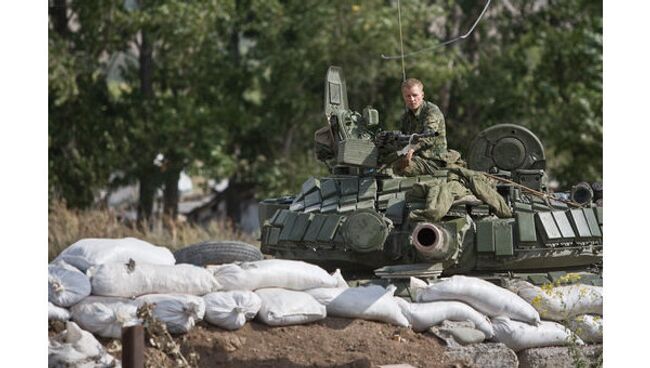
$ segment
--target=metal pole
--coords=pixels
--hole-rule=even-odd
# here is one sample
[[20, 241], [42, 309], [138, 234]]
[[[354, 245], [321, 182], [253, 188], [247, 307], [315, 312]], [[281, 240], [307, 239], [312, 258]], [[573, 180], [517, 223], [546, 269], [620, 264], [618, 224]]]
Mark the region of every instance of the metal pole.
[[123, 327], [122, 330], [122, 368], [144, 368], [144, 346], [145, 342], [144, 333], [144, 327], [141, 325], [133, 325], [135, 326]]

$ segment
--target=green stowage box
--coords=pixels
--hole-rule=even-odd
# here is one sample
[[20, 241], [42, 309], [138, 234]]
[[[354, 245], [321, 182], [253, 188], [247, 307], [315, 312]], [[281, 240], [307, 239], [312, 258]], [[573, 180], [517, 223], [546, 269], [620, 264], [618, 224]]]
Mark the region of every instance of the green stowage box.
[[584, 214], [587, 221], [588, 226], [592, 235], [597, 238], [598, 238], [602, 237], [602, 233], [601, 233], [596, 214], [595, 213], [593, 208], [583, 208], [582, 210]]
[[338, 204], [340, 200], [340, 197], [336, 196], [332, 196], [332, 197], [327, 198], [322, 201], [322, 207], [326, 207], [331, 205], [334, 204]]
[[566, 214], [565, 211], [553, 211], [551, 212], [563, 238], [563, 240], [568, 241], [573, 241], [575, 237], [575, 234]]
[[338, 150], [337, 161], [339, 164], [365, 167], [377, 167], [378, 150], [374, 143], [370, 140], [356, 139], [345, 139], [347, 140], [340, 141], [338, 145]]
[[339, 198], [339, 204], [342, 205], [352, 204], [357, 202], [357, 196], [354, 194], [350, 194], [352, 195], [346, 195]]
[[357, 195], [359, 188], [359, 179], [355, 177], [350, 178], [338, 178], [339, 183], [340, 193], [341, 196], [347, 196], [352, 194]]
[[489, 221], [485, 221], [477, 222], [477, 233], [476, 237], [477, 241], [477, 251], [481, 253], [493, 253], [498, 256], [512, 256], [514, 253], [513, 230], [514, 219], [499, 219], [501, 220]]
[[382, 182], [382, 194], [389, 193], [397, 192], [399, 191], [399, 187], [400, 181], [403, 179], [397, 178], [390, 178], [388, 179], [383, 179]]
[[476, 237], [477, 251], [480, 253], [491, 253], [495, 252], [494, 236], [494, 232], [493, 223], [490, 221], [481, 221], [476, 223]]
[[288, 241], [290, 237], [290, 234], [294, 225], [295, 221], [298, 216], [297, 212], [288, 211], [284, 225], [279, 237], [279, 241]]
[[289, 206], [285, 204], [267, 203], [261, 202], [259, 206], [258, 218], [260, 226], [264, 226], [264, 222], [268, 220], [272, 222], [279, 211], [278, 210], [284, 209], [288, 209]]
[[375, 203], [374, 199], [369, 199], [371, 200], [367, 200], [361, 201], [356, 203], [356, 208], [357, 210], [364, 209], [374, 209], [375, 205]]
[[310, 207], [320, 203], [321, 201], [321, 196], [320, 191], [313, 191], [305, 196], [304, 203], [305, 201], [305, 208]]
[[495, 221], [495, 252], [497, 256], [510, 256], [514, 255], [513, 234], [513, 226], [514, 220], [510, 219], [501, 220]]
[[298, 214], [290, 233], [289, 232], [288, 240], [296, 242], [301, 241], [303, 236], [304, 235], [311, 220], [315, 216], [313, 214], [300, 213], [302, 214]]
[[362, 178], [359, 182], [358, 198], [360, 202], [361, 201], [367, 199], [374, 199], [376, 195], [377, 191], [377, 184], [375, 178]]
[[338, 188], [336, 179], [328, 178], [322, 180], [320, 189], [322, 198], [327, 198], [334, 195], [338, 194]]
[[267, 227], [269, 228], [265, 228], [266, 232], [266, 243], [269, 245], [277, 245], [278, 243], [280, 232], [280, 228], [274, 227]]
[[287, 209], [280, 209], [282, 210], [278, 210], [271, 220], [271, 224], [276, 227], [282, 227], [286, 221], [288, 214], [292, 212], [291, 211]]
[[338, 208], [338, 201], [332, 204], [322, 206], [320, 212], [323, 213], [330, 213], [337, 212]]
[[317, 242], [330, 242], [334, 238], [337, 229], [343, 217], [336, 215], [328, 215], [325, 220], [317, 236]]
[[327, 217], [324, 215], [316, 214], [310, 223], [304, 236], [303, 240], [307, 242], [316, 242], [318, 234], [324, 223]]
[[555, 221], [551, 212], [547, 211], [537, 212], [535, 215], [536, 223], [536, 227], [542, 236], [545, 243], [556, 243], [562, 239], [562, 235]]
[[587, 220], [584, 213], [581, 209], [577, 208], [575, 209], [571, 209], [567, 211], [567, 216], [569, 220], [573, 227], [575, 233], [576, 233], [578, 240], [589, 240], [592, 236]]
[[306, 194], [311, 192], [316, 189], [320, 189], [320, 180], [312, 176], [303, 183], [301, 188], [301, 192]]
[[602, 227], [603, 223], [603, 207], [597, 207], [595, 208], [597, 220], [598, 224]]
[[519, 242], [525, 245], [531, 245], [537, 242], [537, 237], [534, 217], [534, 213], [530, 212], [523, 212], [515, 211], [516, 226]]

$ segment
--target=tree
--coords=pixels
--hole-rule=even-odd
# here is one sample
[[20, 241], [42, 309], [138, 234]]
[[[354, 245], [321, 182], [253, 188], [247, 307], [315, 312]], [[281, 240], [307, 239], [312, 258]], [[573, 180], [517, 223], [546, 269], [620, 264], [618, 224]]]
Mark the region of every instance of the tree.
[[[52, 194], [65, 197], [72, 206], [89, 206], [99, 189], [106, 186], [111, 173], [122, 172], [124, 181], [140, 183], [140, 218], [150, 217], [154, 193], [163, 187], [165, 215], [175, 217], [178, 200], [176, 185], [181, 169], [198, 172], [211, 177], [230, 178], [230, 187], [225, 194], [229, 215], [237, 221], [240, 203], [246, 199], [293, 193], [308, 176], [326, 174], [325, 167], [316, 162], [313, 151], [313, 132], [325, 123], [323, 113], [323, 78], [329, 64], [344, 67], [351, 107], [358, 111], [369, 104], [378, 109], [382, 126], [392, 129], [403, 109], [399, 88], [402, 78], [401, 60], [383, 60], [381, 54], [399, 54], [400, 48], [396, 2], [380, 0], [323, 2], [314, 0], [239, 0], [194, 2], [167, 0], [90, 2], [54, 0], [50, 3], [49, 68], [50, 188]], [[494, 2], [471, 37], [447, 47], [436, 48], [405, 59], [405, 74], [422, 79], [427, 96], [441, 107], [447, 119], [449, 146], [466, 153], [471, 138], [482, 129], [498, 123], [519, 123], [532, 129], [542, 140], [547, 150], [549, 173], [564, 184], [600, 178], [602, 162], [602, 4], [583, 1]], [[466, 32], [484, 6], [484, 1], [472, 0], [437, 2], [421, 0], [400, 3], [405, 52], [427, 49]]]

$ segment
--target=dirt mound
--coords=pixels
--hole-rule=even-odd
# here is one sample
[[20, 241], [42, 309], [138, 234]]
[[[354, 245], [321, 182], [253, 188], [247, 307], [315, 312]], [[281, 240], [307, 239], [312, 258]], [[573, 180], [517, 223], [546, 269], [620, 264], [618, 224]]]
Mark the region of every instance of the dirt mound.
[[[191, 351], [199, 354], [199, 367], [239, 367], [243, 368], [264, 367], [303, 368], [312, 367], [363, 368], [389, 364], [408, 363], [415, 367], [447, 367], [455, 366], [445, 360], [443, 344], [433, 335], [426, 333], [416, 333], [409, 329], [364, 320], [329, 317], [313, 324], [279, 327], [271, 327], [254, 322], [246, 324], [242, 329], [235, 331], [227, 331], [201, 322], [186, 335], [174, 338], [181, 344], [184, 355], [188, 356]], [[148, 367], [175, 367], [173, 361], [155, 348], [148, 347], [146, 353]], [[119, 358], [121, 351], [112, 351]], [[112, 340], [104, 340], [107, 345]]]

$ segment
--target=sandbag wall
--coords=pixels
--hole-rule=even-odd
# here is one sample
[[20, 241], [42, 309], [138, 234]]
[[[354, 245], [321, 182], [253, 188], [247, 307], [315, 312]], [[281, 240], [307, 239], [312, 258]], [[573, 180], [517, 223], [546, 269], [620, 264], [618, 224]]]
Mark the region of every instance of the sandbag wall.
[[516, 283], [503, 288], [474, 277], [454, 276], [429, 284], [416, 278], [411, 280], [412, 303], [394, 296], [395, 288], [377, 285], [350, 288], [338, 271], [331, 275], [321, 268], [304, 262], [275, 259], [201, 267], [185, 264], [177, 264], [170, 250], [133, 238], [118, 239], [83, 239], [64, 250], [49, 266], [49, 319], [71, 320], [82, 329], [101, 337], [120, 338], [122, 327], [142, 323], [135, 312], [146, 303], [154, 305], [153, 315], [166, 324], [171, 334], [186, 333], [200, 320], [228, 330], [236, 330], [253, 318], [267, 325], [278, 326], [313, 322], [331, 316], [378, 321], [422, 331], [446, 321], [467, 321], [487, 339], [503, 342], [514, 350], [543, 346], [562, 345], [572, 342], [602, 342], [602, 288], [581, 285], [561, 286], [553, 289], [553, 293], [526, 283]]

